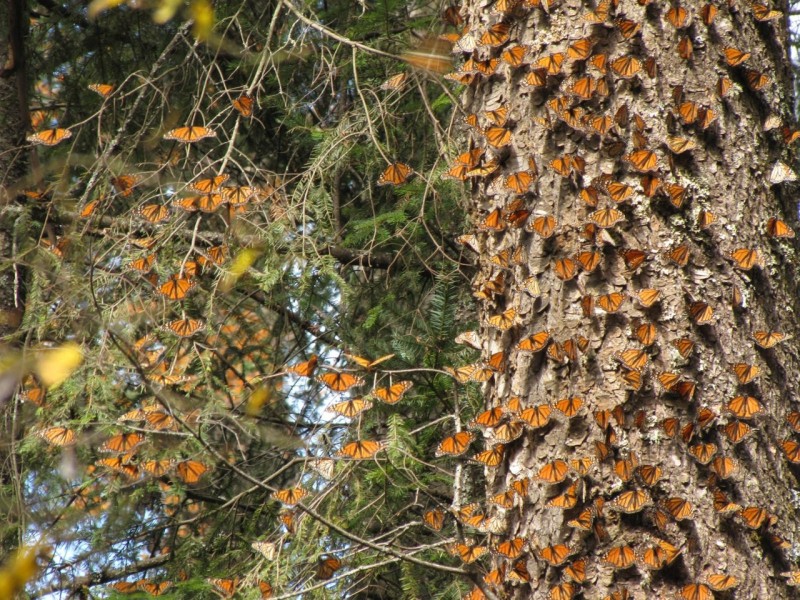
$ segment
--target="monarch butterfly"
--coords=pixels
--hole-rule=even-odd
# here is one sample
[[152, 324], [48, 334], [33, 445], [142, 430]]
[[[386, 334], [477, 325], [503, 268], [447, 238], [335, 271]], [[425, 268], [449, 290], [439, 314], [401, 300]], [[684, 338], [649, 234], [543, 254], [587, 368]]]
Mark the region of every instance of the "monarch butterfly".
[[395, 186], [403, 184], [412, 174], [413, 172], [412, 168], [406, 164], [401, 162], [397, 162], [389, 165], [382, 173], [379, 177], [377, 183], [379, 186], [386, 185], [391, 185]]
[[567, 522], [568, 526], [586, 531], [591, 530], [596, 514], [596, 510], [592, 507], [587, 507], [580, 512], [576, 518]]
[[594, 10], [587, 10], [583, 16], [583, 20], [589, 23], [601, 23], [608, 19], [611, 2], [609, 0], [603, 0], [598, 3]]
[[756, 266], [763, 266], [763, 261], [757, 249], [739, 248], [730, 253], [730, 257], [735, 261], [738, 268], [744, 270], [749, 270]]
[[619, 292], [613, 292], [613, 293], [602, 295], [598, 297], [596, 303], [599, 308], [609, 313], [614, 313], [618, 311], [624, 302], [625, 296]]
[[158, 583], [154, 583], [147, 580], [142, 580], [138, 582], [138, 588], [149, 594], [155, 596], [159, 596], [172, 586], [172, 582], [168, 581], [163, 581]]
[[714, 600], [714, 596], [710, 589], [707, 585], [699, 583], [692, 583], [681, 588], [680, 596], [685, 600]]
[[504, 181], [505, 189], [515, 194], [524, 194], [528, 192], [533, 184], [536, 180], [537, 176], [529, 171], [519, 171], [507, 177]]
[[715, 443], [700, 443], [689, 447], [689, 453], [699, 462], [705, 465], [711, 462], [711, 461], [716, 454], [718, 449]]
[[647, 506], [652, 505], [652, 500], [649, 494], [644, 490], [630, 490], [621, 493], [612, 501], [611, 505], [624, 513], [631, 514], [639, 512]]
[[491, 448], [481, 452], [473, 456], [473, 460], [489, 467], [496, 467], [502, 462], [505, 452], [505, 445], [500, 443], [495, 445]]
[[738, 463], [734, 458], [718, 456], [712, 462], [712, 469], [720, 479], [728, 479], [738, 471]]
[[130, 197], [135, 186], [139, 181], [139, 177], [135, 175], [130, 175], [129, 174], [110, 178], [110, 182], [120, 196], [125, 197]]
[[495, 550], [499, 555], [512, 560], [518, 557], [522, 552], [525, 546], [525, 539], [521, 537], [517, 537], [499, 543], [495, 546]]
[[744, 74], [747, 82], [752, 90], [756, 91], [760, 90], [771, 82], [772, 80], [769, 76], [759, 71], [751, 69], [746, 69]]
[[435, 531], [439, 531], [442, 529], [444, 522], [444, 512], [439, 509], [435, 509], [424, 512], [423, 516], [423, 523], [429, 528]]
[[697, 325], [702, 325], [711, 322], [714, 316], [714, 312], [712, 307], [704, 302], [698, 301], [690, 303], [688, 311], [690, 315]]
[[126, 594], [133, 593], [139, 589], [139, 585], [140, 581], [135, 581], [131, 582], [125, 581], [120, 581], [106, 586], [122, 594]]
[[71, 137], [72, 133], [70, 130], [62, 128], [55, 128], [37, 131], [33, 134], [26, 137], [27, 141], [37, 145], [54, 146], [58, 144], [62, 141]]
[[734, 363], [731, 368], [741, 385], [745, 385], [759, 376], [761, 371], [760, 367], [746, 363]]
[[501, 60], [513, 67], [519, 67], [525, 64], [525, 59], [527, 52], [527, 48], [522, 45], [515, 45], [506, 48], [500, 55]]
[[174, 464], [172, 460], [150, 460], [142, 463], [143, 470], [154, 477], [161, 477], [167, 473], [172, 468]]
[[170, 130], [163, 135], [163, 139], [177, 141], [183, 143], [193, 143], [209, 137], [216, 137], [216, 132], [210, 128], [199, 126], [187, 126]]
[[676, 521], [685, 520], [691, 516], [693, 509], [692, 504], [688, 501], [679, 497], [672, 497], [664, 500], [663, 505]]
[[586, 76], [578, 79], [571, 85], [568, 91], [573, 95], [584, 100], [589, 100], [596, 93], [597, 87], [596, 80], [591, 76]]
[[139, 208], [136, 214], [140, 216], [150, 223], [155, 224], [159, 223], [169, 218], [170, 214], [169, 208], [166, 206], [158, 204], [148, 204]]
[[244, 117], [248, 117], [252, 116], [254, 105], [254, 99], [249, 95], [244, 93], [232, 101], [232, 107]]
[[758, 529], [766, 522], [772, 524], [776, 519], [765, 510], [755, 506], [751, 506], [749, 507], [743, 507], [739, 512], [739, 516], [742, 518], [746, 525], [752, 529]]
[[474, 545], [469, 545], [461, 543], [451, 543], [444, 548], [453, 556], [457, 556], [466, 564], [470, 564], [474, 562], [484, 555], [488, 550], [485, 546]]
[[267, 560], [272, 560], [276, 557], [278, 548], [278, 544], [269, 542], [261, 541], [256, 541], [251, 543], [251, 547], [258, 552], [264, 556]]
[[557, 225], [557, 220], [551, 215], [544, 215], [534, 219], [529, 228], [540, 236], [541, 238], [546, 239], [552, 236]]
[[730, 66], [738, 66], [750, 58], [751, 54], [747, 52], [745, 52], [733, 47], [724, 47], [723, 52], [726, 63]]
[[577, 264], [572, 258], [562, 258], [556, 260], [553, 265], [553, 269], [556, 276], [563, 281], [568, 281], [574, 278], [577, 274]]
[[602, 259], [602, 254], [596, 250], [594, 251], [585, 251], [577, 253], [574, 257], [574, 260], [583, 268], [585, 272], [590, 273], [594, 271], [599, 265]]
[[637, 339], [645, 346], [650, 346], [656, 341], [657, 331], [655, 324], [651, 323], [641, 323], [634, 331]]
[[562, 460], [558, 459], [546, 464], [540, 468], [537, 474], [537, 479], [551, 484], [560, 483], [565, 479], [569, 471], [568, 464]]
[[567, 49], [567, 55], [570, 60], [584, 60], [590, 57], [592, 49], [594, 45], [594, 39], [591, 37], [582, 38], [572, 43]]
[[190, 337], [205, 328], [205, 324], [201, 319], [185, 318], [168, 322], [161, 327], [162, 330], [170, 332], [180, 337]]
[[517, 420], [516, 420], [498, 425], [492, 432], [494, 439], [504, 443], [508, 443], [517, 439], [521, 436], [524, 431], [524, 422]]
[[547, 501], [546, 506], [566, 510], [573, 508], [577, 503], [578, 498], [577, 491], [577, 481], [568, 487], [563, 493], [554, 497]]
[[677, 136], [667, 135], [667, 145], [672, 152], [676, 154], [681, 154], [694, 149], [697, 147], [697, 143], [691, 139]]
[[621, 221], [625, 220], [624, 214], [618, 210], [613, 208], [604, 208], [590, 213], [589, 217], [591, 221], [601, 228], [608, 228], [612, 227]]
[[552, 586], [549, 591], [550, 600], [570, 600], [573, 598], [575, 591], [575, 585], [569, 582], [565, 582]]
[[738, 511], [742, 508], [737, 504], [730, 502], [725, 493], [718, 489], [714, 489], [713, 492], [714, 499], [713, 500], [713, 504], [715, 511], [723, 513]]
[[619, 546], [614, 547], [603, 555], [604, 562], [608, 563], [616, 569], [625, 569], [632, 565], [636, 558], [635, 553], [630, 546], [624, 544]]
[[384, 447], [382, 442], [371, 440], [357, 440], [343, 446], [337, 455], [347, 459], [358, 460], [366, 460], [373, 456]]
[[734, 576], [723, 574], [709, 574], [707, 577], [707, 583], [710, 588], [715, 591], [725, 591], [737, 587], [739, 583], [739, 579]]
[[323, 555], [318, 561], [315, 575], [317, 579], [324, 580], [331, 579], [336, 571], [342, 567], [341, 561], [336, 557], [328, 555]]
[[510, 24], [506, 22], [501, 21], [489, 27], [480, 37], [478, 43], [483, 46], [494, 47], [499, 46], [507, 42], [509, 39]]
[[734, 444], [737, 444], [744, 440], [752, 431], [750, 426], [742, 421], [734, 420], [724, 426], [723, 431], [728, 439]]
[[177, 421], [174, 417], [167, 413], [162, 411], [149, 411], [145, 413], [145, 418], [150, 426], [157, 431], [177, 431], [179, 426]]
[[191, 190], [201, 194], [210, 194], [218, 190], [221, 185], [229, 179], [229, 174], [221, 174], [210, 178], [203, 178], [191, 183], [186, 186]]
[[636, 471], [644, 484], [651, 487], [657, 483], [661, 479], [663, 472], [660, 467], [652, 465], [640, 465]]
[[196, 281], [186, 278], [182, 278], [178, 275], [171, 275], [165, 283], [161, 284], [157, 289], [158, 292], [170, 300], [180, 300], [184, 298], [190, 290], [194, 288], [196, 284]]
[[551, 409], [548, 404], [542, 404], [532, 407], [526, 408], [519, 414], [519, 418], [525, 422], [534, 429], [542, 428], [547, 425], [550, 419]]
[[496, 127], [489, 127], [484, 133], [488, 144], [495, 148], [501, 148], [512, 143], [513, 137], [511, 130], [501, 127], [494, 126]]
[[387, 404], [394, 404], [401, 400], [405, 393], [413, 387], [413, 382], [406, 380], [394, 384], [389, 387], [377, 389], [373, 391], [374, 395]]
[[579, 397], [570, 397], [561, 399], [552, 406], [567, 417], [571, 418], [575, 416], [583, 405], [583, 400]]
[[308, 491], [300, 487], [296, 487], [292, 488], [286, 488], [277, 490], [273, 492], [272, 497], [287, 506], [294, 506], [309, 494]]
[[759, 21], [767, 21], [781, 19], [783, 16], [783, 12], [781, 11], [771, 9], [765, 5], [758, 3], [753, 3], [751, 6], [755, 18]]
[[314, 354], [306, 361], [287, 367], [286, 372], [295, 374], [304, 377], [311, 377], [316, 369], [318, 362], [318, 356]]
[[641, 61], [632, 56], [623, 56], [614, 60], [610, 63], [610, 67], [613, 72], [624, 79], [628, 79], [633, 77], [639, 73], [641, 69]]
[[513, 325], [517, 312], [514, 308], [510, 308], [502, 313], [488, 317], [488, 324], [493, 327], [502, 331], [508, 330]]
[[99, 451], [105, 452], [126, 453], [130, 453], [145, 441], [145, 437], [137, 433], [123, 433], [112, 437], [99, 447]]
[[794, 411], [788, 415], [786, 420], [790, 425], [795, 432], [800, 432], [800, 412]]
[[387, 80], [382, 83], [379, 89], [386, 91], [398, 90], [403, 87], [408, 78], [408, 73], [402, 72], [391, 77]]
[[781, 442], [781, 446], [787, 458], [790, 462], [795, 464], [800, 463], [800, 444], [793, 440], [788, 439]]
[[561, 544], [557, 544], [538, 549], [536, 552], [538, 556], [552, 566], [558, 566], [564, 563], [575, 551], [567, 545]]
[[191, 484], [197, 483], [200, 479], [209, 469], [209, 467], [201, 462], [193, 460], [186, 460], [176, 463], [176, 472], [178, 476], [184, 483]]
[[527, 352], [538, 352], [545, 348], [550, 338], [549, 332], [545, 331], [540, 331], [520, 341], [517, 345], [517, 349]]
[[239, 584], [239, 577], [231, 579], [209, 578], [206, 580], [217, 589], [215, 590], [225, 598], [230, 598], [234, 595]]
[[727, 409], [740, 419], [751, 419], [762, 412], [763, 412], [763, 405], [755, 398], [751, 396], [737, 396], [728, 402]]
[[507, 509], [513, 508], [515, 499], [518, 493], [513, 489], [506, 490], [507, 491], [497, 494], [489, 499], [490, 503], [501, 507]]
[[653, 152], [646, 149], [641, 149], [624, 156], [625, 160], [632, 164], [637, 171], [642, 172], [648, 172], [656, 170], [658, 165], [658, 156]]
[[615, 354], [615, 358], [621, 362], [625, 367], [631, 370], [639, 371], [646, 366], [650, 358], [644, 350], [628, 349]]
[[140, 258], [132, 261], [128, 264], [128, 267], [133, 270], [141, 273], [145, 273], [149, 272], [152, 268], [156, 261], [156, 254], [152, 254], [145, 257]]
[[781, 161], [777, 161], [770, 172], [769, 181], [772, 184], [777, 184], [789, 181], [797, 181], [797, 176], [791, 168], [785, 163]]
[[342, 392], [346, 391], [355, 386], [363, 385], [363, 379], [348, 373], [333, 372], [330, 372], [319, 375], [317, 379], [333, 391]]
[[791, 238], [795, 237], [795, 232], [783, 221], [773, 217], [768, 220], [766, 227], [767, 234], [769, 237], [780, 238]]
[[111, 95], [115, 88], [114, 85], [98, 83], [96, 84], [89, 84], [87, 87], [89, 90], [94, 92], [105, 98]]
[[545, 87], [547, 84], [547, 69], [543, 68], [537, 68], [530, 71], [522, 81], [523, 86], [532, 87]]
[[76, 435], [74, 431], [65, 427], [52, 427], [39, 431], [37, 434], [50, 444], [56, 446], [65, 446], [74, 445], [76, 442]]

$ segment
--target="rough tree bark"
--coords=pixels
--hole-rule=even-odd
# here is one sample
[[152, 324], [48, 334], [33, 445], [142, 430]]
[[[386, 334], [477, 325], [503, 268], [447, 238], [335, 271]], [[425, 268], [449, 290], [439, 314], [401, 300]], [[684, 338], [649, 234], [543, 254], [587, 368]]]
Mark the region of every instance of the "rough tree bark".
[[[5, 58], [0, 70], [0, 340], [12, 334], [19, 328], [24, 311], [23, 276], [21, 268], [14, 264], [14, 226], [20, 212], [13, 206], [14, 192], [10, 189], [19, 183], [27, 168], [26, 155], [19, 150], [23, 145], [28, 121], [25, 97], [25, 65], [23, 37], [26, 30], [24, 7], [22, 0], [8, 0], [0, 4], [0, 55]], [[18, 384], [17, 373], [10, 373], [7, 364], [4, 372], [0, 372], [0, 479], [0, 505], [3, 513], [9, 515], [7, 523], [0, 528], [0, 562], [4, 559], [8, 551], [16, 547], [20, 538], [20, 532], [11, 517], [17, 504], [13, 482], [19, 481], [15, 470], [16, 461], [12, 459], [10, 440], [15, 438], [13, 427], [13, 405], [7, 401]], [[5, 343], [0, 341], [0, 357], [4, 354]]]
[[[511, 405], [504, 420], [520, 418], [519, 410], [576, 397], [584, 402], [572, 419], [555, 408], [546, 427], [526, 424], [526, 434], [507, 446], [503, 464], [488, 471], [487, 500], [525, 477], [531, 478], [528, 494], [493, 527], [495, 542], [520, 536], [526, 543], [522, 561], [531, 574], [528, 586], [511, 574], [514, 562], [495, 555], [492, 568], [507, 568], [497, 595], [517, 598], [624, 597], [624, 588], [635, 598], [791, 598], [798, 593], [780, 573], [795, 569], [799, 540], [797, 470], [788, 460], [781, 442], [800, 439], [786, 420], [798, 407], [800, 373], [795, 239], [774, 236], [766, 229], [772, 217], [797, 226], [796, 183], [777, 161], [791, 165], [794, 150], [781, 127], [791, 127], [793, 102], [785, 17], [739, 1], [723, 2], [709, 25], [706, 3], [621, 0], [617, 7], [569, 0], [546, 6], [497, 2], [494, 13], [481, 2], [467, 3], [467, 21], [477, 42], [474, 58], [488, 60], [518, 43], [529, 47], [524, 63], [516, 68], [501, 60], [492, 75], [479, 75], [465, 95], [465, 110], [479, 116], [470, 137], [501, 165], [474, 188], [473, 201], [479, 225], [474, 244], [480, 252], [479, 292], [485, 357], [506, 351], [506, 367], [487, 384], [487, 407]], [[563, 482], [552, 484], [537, 476], [548, 462], [593, 457], [597, 459], [584, 476], [574, 462]], [[529, 156], [535, 160], [539, 178], [522, 197], [509, 192], [508, 175], [529, 169]], [[500, 20], [511, 25], [510, 41], [492, 49], [478, 38]], [[549, 332], [549, 345], [537, 353], [520, 350], [517, 343], [540, 330]], [[557, 567], [542, 558], [541, 549], [558, 544], [569, 545], [568, 557]], [[753, 338], [756, 331], [778, 332], [795, 338], [764, 349]], [[710, 574], [727, 574], [739, 579], [737, 588], [725, 593], [690, 584], [723, 585]], [[585, 557], [586, 582], [572, 582], [564, 567]], [[764, 411], [751, 417], [738, 408], [737, 397], [756, 398]], [[500, 127], [512, 131], [510, 144], [491, 147]], [[638, 294], [650, 287], [661, 297], [647, 309]], [[545, 214], [556, 218], [553, 236], [540, 235]], [[623, 544], [637, 555], [629, 567], [615, 568], [609, 561], [626, 562]], [[614, 213], [595, 213], [608, 207], [621, 212], [619, 223], [601, 228]], [[695, 343], [685, 358], [675, 346], [682, 337]], [[506, 269], [500, 252], [522, 248]], [[589, 261], [594, 250], [600, 264], [590, 273], [578, 259]], [[768, 515], [724, 505], [723, 496], [741, 507], [761, 507]], [[508, 106], [508, 121], [485, 112]], [[697, 146], [681, 153], [680, 141], [669, 136], [686, 138]], [[751, 430], [740, 443], [733, 442], [740, 424]], [[691, 502], [691, 513], [681, 514], [677, 497]], [[745, 366], [754, 365], [761, 373], [749, 383]], [[738, 469], [729, 476], [729, 464], [718, 458], [734, 458]], [[727, 47], [751, 54], [739, 65], [738, 58]], [[581, 514], [588, 529], [567, 524]], [[753, 255], [740, 249], [757, 250], [762, 264], [751, 265]], [[541, 295], [530, 294], [531, 276], [536, 278]], [[501, 226], [494, 227], [492, 211], [499, 207]], [[643, 465], [663, 471], [658, 482]], [[630, 506], [636, 490], [644, 506]], [[489, 430], [485, 447], [497, 441]], [[524, 212], [533, 211], [523, 228]]]

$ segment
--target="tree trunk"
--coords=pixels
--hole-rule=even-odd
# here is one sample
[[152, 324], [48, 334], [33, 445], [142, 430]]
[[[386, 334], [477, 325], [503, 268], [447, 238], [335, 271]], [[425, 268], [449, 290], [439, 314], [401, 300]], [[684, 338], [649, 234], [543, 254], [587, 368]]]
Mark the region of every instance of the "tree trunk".
[[[767, 14], [742, 2], [723, 3], [709, 25], [703, 2], [676, 4], [621, 0], [616, 9], [603, 2], [595, 9], [570, 3], [507, 10], [511, 37], [530, 48], [521, 67], [501, 61], [492, 76], [479, 75], [466, 94], [466, 110], [479, 116], [470, 137], [502, 166], [474, 188], [473, 201], [479, 224], [475, 246], [480, 248], [478, 288], [485, 357], [505, 350], [506, 366], [486, 386], [487, 407], [503, 406], [527, 420], [525, 435], [507, 445], [503, 464], [487, 472], [487, 499], [508, 489], [514, 480], [531, 477], [528, 495], [507, 512], [494, 542], [523, 537], [530, 587], [509, 574], [513, 563], [496, 555], [492, 568], [507, 566], [499, 597], [603, 598], [625, 589], [636, 598], [708, 598], [725, 573], [738, 579], [736, 590], [716, 597], [796, 598], [782, 573], [792, 570], [800, 531], [796, 475], [781, 442], [799, 440], [787, 421], [798, 396], [796, 240], [774, 235], [782, 223], [796, 224], [793, 175], [778, 162], [792, 164], [793, 147], [783, 139], [794, 118], [785, 15]], [[476, 38], [500, 19], [476, 1], [467, 10], [481, 60], [501, 54]], [[534, 158], [539, 176], [529, 192], [515, 197], [511, 173], [529, 170], [529, 157]], [[542, 330], [550, 333], [547, 347], [534, 352], [518, 349], [519, 342]], [[584, 458], [596, 459], [585, 475], [575, 461], [561, 483], [557, 462]], [[794, 339], [763, 349], [755, 332], [778, 332]], [[550, 423], [537, 428], [528, 407], [552, 405]], [[564, 568], [585, 557], [586, 582], [574, 582]], [[548, 547], [560, 544], [568, 559], [543, 560]], [[511, 144], [495, 148], [504, 128], [512, 132]], [[571, 419], [567, 401], [579, 397], [583, 404]], [[485, 112], [508, 106], [508, 121]], [[659, 290], [661, 296], [647, 308], [647, 289]], [[548, 237], [546, 215], [556, 218], [554, 233]], [[750, 434], [736, 444], [737, 433], [749, 426]], [[726, 47], [750, 53], [739, 65], [741, 57]], [[751, 382], [749, 364], [761, 371]], [[500, 273], [505, 285], [489, 285]], [[749, 415], [744, 405], [763, 409]], [[501, 254], [509, 248], [508, 269]], [[497, 441], [489, 432], [486, 447]]]
[[[19, 0], [0, 1], [0, 56], [4, 56], [4, 64], [0, 65], [0, 178], [0, 266], [0, 340], [4, 340], [19, 328], [24, 311], [23, 269], [15, 263], [15, 244], [14, 227], [20, 213], [14, 202], [15, 188], [27, 169], [26, 153], [20, 150], [24, 143], [26, 125], [28, 121], [25, 100], [25, 67], [23, 37], [26, 30], [23, 3]], [[0, 447], [0, 504], [9, 517], [5, 526], [0, 529], [0, 563], [5, 559], [9, 551], [19, 544], [21, 533], [12, 514], [19, 505], [17, 494], [18, 475], [15, 471], [19, 463], [11, 454], [14, 450], [11, 441], [17, 437], [14, 427], [14, 406], [8, 401], [17, 387], [19, 374], [14, 366], [6, 364], [0, 370], [0, 439], [4, 441]], [[0, 341], [0, 357], [9, 355], [4, 353], [5, 341]]]

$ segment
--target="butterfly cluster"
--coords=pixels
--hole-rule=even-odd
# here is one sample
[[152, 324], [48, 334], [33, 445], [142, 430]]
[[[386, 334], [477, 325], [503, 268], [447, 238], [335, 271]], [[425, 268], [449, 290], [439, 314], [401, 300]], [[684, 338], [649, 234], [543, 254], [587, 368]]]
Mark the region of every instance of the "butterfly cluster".
[[[735, 35], [718, 35], [734, 16], [730, 6], [665, 4], [650, 0], [627, 3], [601, 0], [574, 17], [574, 6], [543, 0], [499, 0], [481, 14], [449, 19], [461, 32], [447, 36], [461, 65], [445, 77], [471, 89], [483, 111], [466, 114], [469, 147], [452, 162], [442, 177], [467, 183], [482, 207], [474, 231], [457, 239], [474, 258], [479, 270], [472, 289], [484, 315], [480, 330], [461, 333], [455, 340], [482, 353], [480, 360], [448, 370], [459, 383], [483, 383], [495, 405], [442, 439], [435, 454], [483, 466], [489, 484], [486, 499], [451, 511], [461, 526], [490, 536], [483, 544], [467, 539], [448, 548], [466, 564], [492, 558], [483, 581], [498, 591], [527, 582], [535, 588], [542, 584], [527, 574], [531, 559], [546, 565], [550, 598], [568, 600], [588, 585], [587, 570], [658, 572], [679, 559], [688, 540], [682, 529], [702, 505], [737, 528], [756, 531], [775, 549], [788, 547], [776, 531], [777, 519], [757, 497], [741, 504], [727, 499], [741, 492], [742, 467], [736, 450], [772, 413], [758, 393], [763, 361], [787, 336], [753, 319], [753, 339], [727, 358], [725, 387], [718, 381], [711, 395], [696, 378], [698, 363], [714, 351], [707, 344], [725, 306], [689, 283], [693, 272], [719, 255], [729, 311], [746, 312], [743, 290], [755, 287], [793, 230], [777, 216], [762, 224], [762, 242], [722, 235], [723, 220], [691, 175], [713, 148], [727, 121], [730, 94], [750, 95], [767, 107], [775, 101], [765, 58], [739, 45]], [[696, 573], [694, 581], [668, 583], [685, 600], [705, 599], [738, 586], [742, 574]], [[704, 480], [705, 498], [670, 485], [675, 469], [662, 461], [669, 454]], [[717, 80], [668, 85], [659, 65], [673, 63], [665, 69], [690, 74], [696, 66], [719, 73]], [[648, 224], [665, 217], [704, 233], [665, 241]], [[666, 84], [672, 89], [667, 115], [653, 115], [640, 100]], [[510, 512], [555, 511], [554, 517], [537, 514], [536, 523], [565, 523], [525, 534]], [[751, 27], [767, 27], [782, 14], [755, 3], [748, 10]], [[771, 167], [766, 187], [797, 180], [792, 168], [780, 160]], [[789, 437], [780, 445], [789, 461], [800, 464], [800, 443]], [[674, 43], [674, 55], [645, 50], [653, 36]], [[425, 524], [439, 531], [447, 514], [436, 508], [425, 515]], [[569, 39], [547, 37], [556, 22], [580, 35]], [[783, 127], [780, 142], [786, 147], [797, 138], [792, 130]], [[634, 597], [622, 585], [607, 598]], [[653, 458], [644, 461], [632, 447], [651, 449]], [[679, 330], [670, 321], [676, 312], [687, 329]], [[498, 480], [511, 464], [515, 477]], [[788, 421], [794, 432], [798, 420], [793, 412]], [[652, 247], [637, 228], [653, 235]], [[779, 119], [764, 130], [778, 130]]]

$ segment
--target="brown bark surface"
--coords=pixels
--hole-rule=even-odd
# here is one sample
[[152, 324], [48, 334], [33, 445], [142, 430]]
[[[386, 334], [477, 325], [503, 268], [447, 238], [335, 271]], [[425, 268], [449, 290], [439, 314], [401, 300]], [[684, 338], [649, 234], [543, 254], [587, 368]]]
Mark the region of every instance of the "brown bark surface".
[[[516, 6], [501, 16], [474, 2], [467, 20], [476, 39], [497, 21], [509, 22], [511, 41], [496, 49], [479, 43], [472, 56], [488, 61], [517, 41], [529, 48], [523, 65], [515, 67], [501, 61], [492, 75], [479, 75], [467, 92], [466, 111], [477, 115], [478, 126], [470, 131], [474, 146], [486, 148], [485, 163], [496, 157], [501, 167], [474, 186], [480, 271], [476, 284], [481, 300], [483, 358], [504, 350], [506, 365], [487, 385], [488, 407], [507, 406], [504, 422], [514, 422], [522, 409], [578, 397], [583, 404], [572, 419], [553, 407], [549, 423], [540, 429], [527, 424], [525, 434], [507, 445], [503, 464], [487, 470], [487, 499], [510, 488], [514, 481], [530, 477], [529, 494], [515, 499], [513, 509], [497, 509], [491, 544], [520, 536], [526, 541], [517, 570], [527, 567], [531, 582], [511, 573], [515, 562], [496, 555], [491, 568], [501, 568], [501, 583], [493, 588], [499, 597], [605, 598], [626, 589], [634, 598], [791, 598], [798, 593], [781, 574], [796, 569], [798, 527], [797, 471], [782, 448], [783, 440], [800, 440], [786, 419], [798, 408], [797, 297], [795, 239], [770, 236], [766, 226], [772, 217], [796, 227], [796, 182], [778, 182], [777, 161], [792, 165], [793, 145], [787, 144], [782, 127], [792, 127], [792, 98], [784, 15], [765, 15], [743, 2], [721, 3], [711, 25], [703, 21], [705, 2], [682, 2], [677, 13], [678, 4], [621, 0], [616, 7], [569, 1], [545, 7]], [[558, 458], [568, 462], [585, 457], [595, 461], [584, 475], [573, 465], [561, 483], [542, 482], [539, 469]], [[529, 167], [529, 158], [535, 160], [538, 179], [524, 196], [511, 193], [504, 179]], [[577, 264], [575, 276], [563, 281], [558, 271], [571, 269], [578, 253], [599, 251], [599, 266], [591, 273]], [[759, 414], [735, 416], [728, 405], [735, 397], [754, 397], [763, 409]], [[569, 557], [557, 567], [542, 559], [540, 549], [559, 544], [569, 545]], [[548, 347], [527, 353], [516, 347], [527, 335], [548, 331]], [[712, 574], [727, 574], [739, 580], [733, 591], [715, 592], [706, 587]], [[637, 557], [628, 567], [614, 568], [607, 553], [625, 544]], [[570, 45], [591, 37], [591, 56], [607, 54], [607, 62], [570, 56]], [[753, 336], [758, 331], [782, 333], [787, 338], [770, 348], [759, 347]], [[620, 210], [623, 219], [611, 227], [600, 228], [594, 210]], [[586, 582], [571, 581], [564, 567], [585, 557]], [[535, 231], [535, 218], [554, 216], [555, 232], [545, 239]], [[618, 312], [603, 311], [601, 295], [620, 293], [623, 300]], [[511, 143], [492, 148], [493, 126], [512, 131]], [[742, 64], [732, 66], [723, 49], [731, 47], [751, 54]], [[651, 168], [637, 165], [636, 150], [651, 150], [658, 162]], [[661, 297], [647, 309], [638, 298], [640, 290], [657, 289]], [[630, 267], [622, 254], [634, 248], [645, 253], [641, 266]], [[723, 509], [722, 495], [742, 508], [757, 507], [767, 511], [759, 524], [755, 510]], [[638, 72], [626, 78], [620, 57], [640, 60]], [[641, 466], [659, 467], [663, 474], [658, 482], [645, 481]], [[642, 491], [645, 506], [629, 508], [625, 492]], [[683, 357], [673, 343], [683, 337], [695, 343], [692, 353]], [[737, 444], [729, 438], [737, 421], [751, 429]], [[729, 476], [713, 458], [734, 458], [736, 471]], [[670, 135], [688, 139], [696, 146], [680, 154]], [[486, 113], [506, 105], [508, 121], [497, 123]], [[580, 81], [588, 75], [597, 91], [581, 96]], [[583, 512], [592, 525], [585, 529], [567, 524]], [[675, 497], [689, 501], [692, 512], [680, 516]], [[678, 556], [656, 551], [659, 541], [675, 546]], [[544, 86], [525, 84], [549, 67]], [[533, 296], [524, 285], [535, 277], [542, 294]], [[486, 220], [497, 207], [503, 211], [497, 228]], [[704, 210], [717, 219], [705, 228], [698, 223]], [[515, 197], [531, 215], [515, 218]], [[743, 364], [761, 371], [747, 384]], [[510, 326], [494, 317], [513, 307]], [[646, 323], [655, 326], [655, 339], [643, 341]], [[616, 183], [631, 186], [630, 198], [618, 203], [622, 188]], [[705, 323], [699, 302], [707, 304], [714, 313]], [[505, 265], [500, 252], [522, 250]], [[485, 285], [504, 274], [499, 292]], [[486, 449], [497, 441], [493, 430], [487, 429]], [[761, 264], [746, 264], [754, 256], [741, 249], [756, 250]], [[548, 507], [554, 497], [571, 508]], [[648, 190], [647, 175], [661, 180]], [[732, 85], [722, 97], [720, 80]], [[609, 116], [605, 132], [597, 118]], [[675, 373], [677, 385], [664, 373]]]

